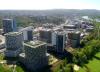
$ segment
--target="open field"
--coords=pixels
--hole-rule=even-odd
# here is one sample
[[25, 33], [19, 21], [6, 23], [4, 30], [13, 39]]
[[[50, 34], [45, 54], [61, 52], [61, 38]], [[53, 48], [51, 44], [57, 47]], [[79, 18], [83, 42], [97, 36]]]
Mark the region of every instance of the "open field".
[[100, 52], [96, 54], [92, 60], [91, 59], [87, 65], [86, 63], [86, 67], [79, 68], [81, 69], [77, 72], [100, 72]]

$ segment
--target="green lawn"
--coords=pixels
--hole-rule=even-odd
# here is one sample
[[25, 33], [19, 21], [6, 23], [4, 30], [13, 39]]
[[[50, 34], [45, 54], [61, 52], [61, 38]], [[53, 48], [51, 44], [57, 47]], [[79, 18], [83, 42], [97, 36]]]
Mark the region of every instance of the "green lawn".
[[3, 60], [4, 56], [3, 54], [0, 54], [0, 60]]
[[80, 68], [81, 69], [77, 72], [95, 72], [100, 72], [100, 52], [98, 53], [97, 53], [93, 59], [94, 60], [90, 60], [88, 64], [85, 65], [88, 67], [88, 71], [87, 70], [87, 68], [86, 67]]

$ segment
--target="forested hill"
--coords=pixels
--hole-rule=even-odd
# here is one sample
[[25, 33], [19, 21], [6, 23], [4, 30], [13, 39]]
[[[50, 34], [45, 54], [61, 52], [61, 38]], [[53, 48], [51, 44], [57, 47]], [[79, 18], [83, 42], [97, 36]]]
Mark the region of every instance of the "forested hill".
[[64, 22], [65, 22], [65, 17], [81, 16], [87, 15], [88, 16], [100, 16], [100, 10], [90, 9], [81, 10], [75, 9], [54, 9], [50, 10], [0, 10], [0, 29], [2, 26], [2, 19], [5, 18], [15, 18], [18, 26], [24, 26], [25, 27], [31, 25], [37, 25], [45, 23], [49, 23], [60, 24]]
[[13, 16], [11, 15], [20, 16], [24, 16], [22, 15], [27, 16], [34, 16], [47, 15], [52, 15], [50, 16], [57, 15], [65, 15], [63, 16], [70, 15], [74, 15], [72, 14], [81, 15], [98, 15], [96, 16], [100, 15], [100, 11], [99, 10], [91, 9], [77, 10], [79, 9], [54, 9], [50, 10], [0, 10], [0, 16]]

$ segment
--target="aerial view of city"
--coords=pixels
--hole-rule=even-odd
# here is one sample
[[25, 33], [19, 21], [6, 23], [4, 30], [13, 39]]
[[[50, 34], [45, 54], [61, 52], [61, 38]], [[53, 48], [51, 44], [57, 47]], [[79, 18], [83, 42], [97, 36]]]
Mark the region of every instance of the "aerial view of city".
[[100, 4], [99, 6], [100, 0], [0, 0], [0, 72], [100, 72]]

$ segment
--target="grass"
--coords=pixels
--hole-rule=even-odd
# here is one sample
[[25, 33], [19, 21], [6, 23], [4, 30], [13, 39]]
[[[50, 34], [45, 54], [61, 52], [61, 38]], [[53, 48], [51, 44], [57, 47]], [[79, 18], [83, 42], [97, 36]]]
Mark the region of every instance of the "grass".
[[86, 64], [86, 67], [79, 68], [81, 69], [77, 72], [100, 72], [100, 52], [98, 53], [97, 53], [93, 59], [88, 62], [90, 63]]
[[24, 72], [24, 70], [19, 66], [17, 66], [16, 69], [17, 72]]
[[4, 56], [3, 54], [0, 54], [0, 61], [3, 60]]

